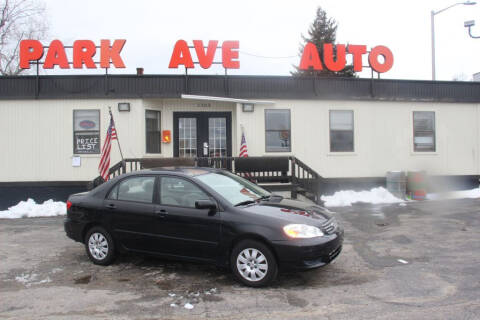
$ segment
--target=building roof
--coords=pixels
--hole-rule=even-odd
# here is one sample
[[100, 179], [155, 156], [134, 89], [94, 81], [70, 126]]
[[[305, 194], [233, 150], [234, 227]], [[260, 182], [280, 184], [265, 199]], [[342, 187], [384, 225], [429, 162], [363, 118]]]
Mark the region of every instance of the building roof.
[[202, 75], [133, 75], [56, 75], [52, 76], [28, 76], [0, 77], [0, 99], [77, 99], [100, 98], [120, 99], [137, 98], [180, 98], [182, 94], [237, 98], [242, 99], [323, 99], [346, 100], [420, 101], [455, 102], [480, 102], [480, 82], [402, 80], [357, 78], [319, 78], [283, 76], [236, 76]]

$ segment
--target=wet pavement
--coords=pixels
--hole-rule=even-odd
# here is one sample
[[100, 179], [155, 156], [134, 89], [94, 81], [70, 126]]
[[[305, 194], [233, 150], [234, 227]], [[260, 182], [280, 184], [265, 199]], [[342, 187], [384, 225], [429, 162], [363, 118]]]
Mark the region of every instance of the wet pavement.
[[237, 283], [229, 271], [206, 265], [170, 261], [134, 255], [121, 256], [113, 265], [106, 267], [96, 266], [89, 262], [82, 245], [67, 238], [63, 231], [63, 218], [40, 218], [0, 220], [0, 319], [300, 319], [480, 319], [480, 200], [410, 202], [405, 205], [358, 205], [335, 209], [338, 219], [344, 224], [346, 237], [343, 252], [335, 262], [323, 268], [307, 272], [281, 274], [271, 287], [259, 289], [247, 288]]

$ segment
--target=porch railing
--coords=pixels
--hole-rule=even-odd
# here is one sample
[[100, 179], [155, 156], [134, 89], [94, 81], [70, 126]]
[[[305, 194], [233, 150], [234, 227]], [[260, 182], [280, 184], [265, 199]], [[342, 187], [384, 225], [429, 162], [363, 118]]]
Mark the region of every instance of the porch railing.
[[[293, 198], [297, 198], [297, 194], [302, 194], [316, 203], [320, 203], [320, 197], [322, 189], [322, 178], [316, 171], [294, 156], [278, 157], [250, 157], [246, 158], [234, 157], [207, 157], [185, 158], [127, 158], [113, 165], [109, 170], [109, 179], [127, 173], [139, 170], [158, 167], [185, 166], [219, 168], [228, 170], [233, 173], [272, 189], [286, 189], [290, 190]], [[93, 180], [90, 187], [93, 188], [103, 183], [105, 181], [99, 176]]]

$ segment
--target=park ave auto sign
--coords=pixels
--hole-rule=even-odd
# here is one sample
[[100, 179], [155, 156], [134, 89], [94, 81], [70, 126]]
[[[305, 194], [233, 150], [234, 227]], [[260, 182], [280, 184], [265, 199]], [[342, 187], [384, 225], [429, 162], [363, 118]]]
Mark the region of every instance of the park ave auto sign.
[[[47, 47], [37, 40], [22, 40], [20, 44], [20, 68], [29, 69], [32, 64], [40, 64], [45, 69], [51, 69], [55, 67], [62, 69], [80, 69], [85, 68], [89, 69], [102, 68], [126, 68], [120, 54], [126, 42], [123, 38], [112, 41], [108, 40], [100, 40], [99, 46], [90, 40], [76, 40], [72, 46], [64, 46], [60, 40], [53, 40]], [[347, 64], [347, 54], [351, 55], [354, 71], [359, 72], [363, 69], [363, 56], [368, 53], [368, 59], [369, 65], [375, 72], [382, 73], [389, 71], [393, 65], [394, 60], [392, 52], [385, 46], [375, 46], [368, 52], [366, 45], [351, 45], [324, 43], [323, 48], [323, 57], [320, 57], [318, 49], [314, 44], [309, 42], [305, 46], [300, 60], [299, 69], [304, 70], [322, 70], [339, 71], [345, 68]], [[177, 68], [181, 66], [185, 68], [195, 68], [195, 63], [204, 69], [208, 69], [215, 63], [214, 59], [217, 49], [221, 50], [221, 64], [226, 69], [240, 69], [239, 52], [239, 41], [224, 41], [220, 47], [218, 40], [209, 40], [206, 47], [202, 40], [193, 40], [193, 45], [189, 45], [185, 40], [178, 40], [174, 46], [168, 67]], [[68, 60], [67, 49], [71, 49], [72, 61]], [[99, 51], [100, 57], [99, 61], [93, 61]], [[194, 62], [193, 55], [195, 55], [198, 62]]]

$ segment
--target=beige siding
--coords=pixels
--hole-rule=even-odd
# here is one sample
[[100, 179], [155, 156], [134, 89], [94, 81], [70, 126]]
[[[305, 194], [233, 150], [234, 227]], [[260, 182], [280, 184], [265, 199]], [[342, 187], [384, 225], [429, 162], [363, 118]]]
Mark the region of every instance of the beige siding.
[[[479, 125], [478, 104], [389, 102], [333, 101], [319, 101], [279, 100], [273, 105], [256, 105], [254, 114], [241, 112], [241, 105], [237, 106], [237, 129], [244, 125], [250, 155], [295, 155], [325, 177], [367, 177], [384, 176], [388, 170], [424, 170], [435, 175], [468, 175], [479, 174]], [[265, 110], [270, 108], [291, 109], [292, 153], [265, 153]], [[329, 110], [354, 110], [354, 152], [329, 152]], [[436, 121], [436, 135], [437, 151], [432, 153], [413, 152], [413, 125], [412, 114], [414, 110], [423, 111], [435, 111]]]
[[[100, 109], [100, 121], [101, 127], [100, 136], [103, 144], [109, 119], [108, 112], [108, 106], [112, 106], [119, 131], [119, 138], [123, 145], [125, 156], [141, 155], [143, 151], [138, 142], [143, 139], [142, 131], [138, 131], [138, 124], [143, 125], [143, 118], [141, 118], [142, 100], [130, 100], [132, 112], [126, 113], [118, 113], [117, 108], [118, 100], [24, 100], [20, 101], [0, 101], [0, 125], [1, 131], [0, 148], [4, 153], [0, 160], [0, 181], [86, 181], [96, 177], [100, 155], [81, 155], [81, 167], [72, 167], [73, 145], [73, 109]], [[121, 158], [115, 145], [112, 149], [111, 160], [112, 165]]]
[[[100, 155], [81, 155], [81, 167], [72, 167], [73, 145], [73, 109], [101, 109], [101, 139], [103, 143], [108, 122], [108, 106], [112, 107], [123, 152], [125, 157], [173, 157], [173, 143], [163, 144], [161, 154], [145, 154], [145, 109], [160, 110], [162, 130], [173, 130], [173, 111], [232, 111], [232, 146], [234, 155], [238, 155], [241, 129], [245, 131], [250, 156], [277, 155], [295, 155], [326, 177], [361, 177], [384, 176], [387, 170], [411, 170], [426, 169], [430, 174], [447, 175], [468, 175], [479, 174], [480, 128], [480, 118], [479, 105], [475, 104], [391, 102], [276, 100], [273, 105], [256, 104], [254, 113], [243, 112], [240, 104], [225, 102], [215, 102], [173, 99], [128, 99], [124, 100], [87, 99], [83, 100], [22, 100], [0, 101], [0, 149], [2, 153], [0, 160], [0, 182], [15, 181], [87, 181], [96, 177]], [[266, 153], [265, 148], [265, 110], [271, 108], [291, 109], [292, 153]], [[355, 151], [350, 153], [329, 153], [329, 110], [344, 109], [354, 111]], [[413, 141], [412, 114], [414, 110], [435, 111], [437, 152], [431, 153], [413, 153]], [[117, 112], [117, 102], [131, 102], [131, 112]], [[112, 165], [121, 159], [115, 144], [112, 149]]]

